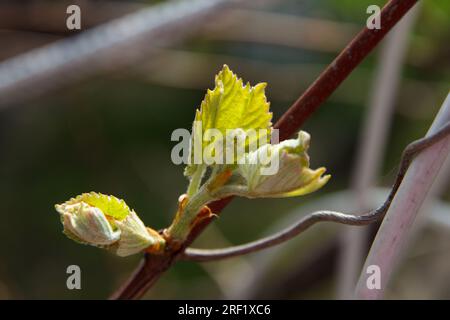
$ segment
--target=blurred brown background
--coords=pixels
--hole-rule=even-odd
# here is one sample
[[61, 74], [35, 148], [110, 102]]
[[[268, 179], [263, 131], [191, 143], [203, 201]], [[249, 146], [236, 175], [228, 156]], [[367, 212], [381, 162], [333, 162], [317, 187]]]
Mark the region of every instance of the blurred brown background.
[[[213, 87], [214, 76], [225, 63], [243, 79], [252, 83], [268, 82], [267, 94], [276, 120], [366, 23], [368, 4], [383, 5], [384, 1], [366, 0], [278, 0], [274, 1], [247, 1], [215, 12], [197, 26], [191, 34], [149, 53], [148, 57], [139, 56], [140, 46], [129, 47], [119, 53], [131, 57], [126, 66], [107, 65], [89, 75], [48, 91], [40, 81], [10, 96], [0, 109], [0, 299], [25, 298], [89, 299], [106, 297], [125, 280], [139, 260], [138, 256], [120, 258], [95, 248], [76, 244], [64, 236], [54, 205], [82, 192], [96, 191], [121, 197], [154, 229], [169, 225], [176, 209], [177, 199], [187, 186], [182, 167], [174, 165], [170, 159], [172, 130], [189, 127], [206, 89]], [[235, 199], [216, 222], [196, 242], [197, 247], [220, 247], [249, 241], [281, 227], [301, 215], [318, 208], [357, 211], [357, 198], [352, 190], [361, 138], [375, 84], [374, 80], [382, 62], [381, 50], [385, 40], [307, 122], [304, 129], [312, 135], [311, 150], [312, 167], [326, 166], [332, 177], [327, 186], [315, 194], [300, 198], [261, 200]], [[177, 263], [148, 294], [146, 298], [343, 298], [342, 244], [339, 240], [350, 228], [325, 224], [313, 228], [290, 243], [259, 254], [207, 264]], [[399, 78], [386, 128], [380, 124], [386, 139], [373, 185], [388, 187], [393, 180], [400, 155], [407, 143], [424, 135], [449, 90], [450, 70], [450, 1], [428, 0], [423, 2], [407, 31]], [[155, 5], [156, 1], [0, 1], [0, 64], [32, 49], [65, 39], [74, 39], [95, 26]], [[450, 298], [450, 211], [445, 202], [450, 196], [448, 186], [443, 183], [435, 197], [443, 200], [436, 209], [424, 209], [423, 220], [390, 287], [387, 298]], [[82, 31], [76, 32], [66, 30], [66, 7], [74, 2], [82, 8]], [[66, 289], [66, 267], [72, 264], [80, 265], [82, 272], [82, 291]], [[371, 207], [381, 202], [384, 193], [369, 191]], [[73, 73], [52, 79], [56, 84]], [[44, 87], [36, 96], [33, 89]]]

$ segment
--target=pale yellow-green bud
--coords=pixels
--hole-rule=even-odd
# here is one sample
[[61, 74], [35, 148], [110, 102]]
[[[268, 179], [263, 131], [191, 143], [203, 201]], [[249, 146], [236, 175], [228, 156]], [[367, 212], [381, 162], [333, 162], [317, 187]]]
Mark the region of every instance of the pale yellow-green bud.
[[251, 198], [290, 197], [308, 194], [315, 191], [325, 185], [331, 176], [322, 174], [327, 170], [323, 167], [315, 170], [309, 168], [309, 158], [307, 152], [309, 146], [310, 138], [309, 134], [301, 130], [296, 139], [286, 140], [278, 144], [266, 144], [254, 151], [245, 154], [243, 163], [238, 164], [234, 175], [228, 184], [217, 190], [215, 195], [222, 197], [236, 195]]
[[107, 246], [112, 244], [120, 239], [121, 231], [116, 228], [114, 230], [112, 225], [108, 221], [106, 217], [102, 211], [96, 207], [92, 207], [82, 201], [71, 205], [56, 205], [56, 210], [61, 214], [61, 218], [64, 228], [64, 232], [69, 238], [84, 243], [99, 246]]
[[149, 251], [156, 252], [163, 249], [165, 241], [156, 231], [146, 227], [134, 211], [129, 208], [124, 201], [112, 196], [108, 196], [101, 194], [92, 192], [83, 194], [55, 207], [61, 217], [61, 221], [64, 227], [64, 233], [73, 240], [81, 243], [108, 249], [120, 256], [128, 256], [142, 251], [148, 249]]
[[[249, 197], [287, 197], [303, 195], [313, 192], [320, 188], [329, 180], [330, 176], [328, 175], [323, 176], [326, 169], [320, 168], [313, 170], [309, 168], [309, 157], [307, 153], [310, 141], [310, 135], [304, 131], [300, 131], [296, 139], [289, 139], [275, 145], [268, 144], [247, 155], [246, 163], [252, 162], [252, 157], [258, 157], [258, 164], [254, 165], [243, 164], [238, 167], [241, 174], [247, 181], [247, 192]], [[261, 164], [261, 160], [266, 157], [268, 164]]]

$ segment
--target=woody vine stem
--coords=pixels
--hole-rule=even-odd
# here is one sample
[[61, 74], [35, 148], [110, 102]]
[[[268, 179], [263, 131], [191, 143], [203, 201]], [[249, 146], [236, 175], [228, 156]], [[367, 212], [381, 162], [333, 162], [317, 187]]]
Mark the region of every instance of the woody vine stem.
[[[393, 198], [413, 157], [420, 151], [449, 134], [450, 124], [446, 124], [438, 133], [414, 142], [405, 149], [400, 169], [393, 187], [386, 202], [379, 208], [359, 217], [330, 211], [323, 211], [310, 214], [294, 225], [272, 236], [244, 245], [225, 249], [209, 250], [187, 249], [192, 242], [199, 236], [207, 225], [213, 220], [214, 216], [206, 215], [199, 221], [182, 242], [175, 245], [169, 243], [162, 254], [146, 253], [140, 265], [127, 282], [112, 295], [111, 299], [139, 299], [173, 263], [179, 259], [202, 261], [218, 259], [239, 255], [263, 249], [285, 241], [297, 235], [315, 223], [322, 221], [330, 221], [354, 225], [363, 225], [371, 223], [383, 217]], [[274, 127], [280, 129], [280, 140], [285, 140], [295, 133], [307, 119], [336, 89], [408, 11], [413, 7], [417, 0], [389, 0], [380, 13], [381, 29], [363, 29], [280, 119]], [[231, 201], [232, 196], [209, 203], [208, 208], [217, 215]], [[188, 195], [199, 187], [195, 179], [188, 190]]]

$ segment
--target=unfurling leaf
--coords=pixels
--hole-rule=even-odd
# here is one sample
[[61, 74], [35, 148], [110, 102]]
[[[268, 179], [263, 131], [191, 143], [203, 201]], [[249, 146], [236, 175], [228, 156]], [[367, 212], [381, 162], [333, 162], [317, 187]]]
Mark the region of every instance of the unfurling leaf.
[[187, 167], [185, 173], [187, 176], [191, 176], [195, 171], [197, 167], [193, 160], [194, 154], [195, 139], [201, 142], [196, 146], [202, 149], [215, 140], [210, 137], [211, 130], [217, 130], [221, 133], [223, 137], [227, 136], [227, 130], [234, 129], [241, 129], [245, 131], [251, 129], [257, 131], [262, 130], [266, 130], [266, 143], [270, 142], [270, 133], [272, 114], [269, 110], [270, 103], [266, 100], [265, 91], [266, 83], [262, 83], [252, 86], [248, 83], [244, 85], [243, 80], [239, 78], [229, 69], [227, 65], [224, 65], [222, 70], [215, 76], [215, 88], [208, 91], [200, 107], [196, 112], [192, 133], [190, 163]]
[[297, 138], [284, 141], [276, 145], [266, 144], [256, 150], [245, 155], [245, 162], [238, 165], [234, 178], [224, 189], [231, 195], [237, 195], [250, 198], [289, 197], [304, 195], [315, 191], [323, 186], [329, 180], [330, 175], [322, 176], [326, 168], [320, 168], [315, 170], [309, 169], [309, 158], [307, 154], [307, 150], [309, 146], [310, 136], [305, 131], [300, 131]]
[[156, 231], [146, 228], [135, 212], [128, 207], [124, 201], [113, 196], [109, 196], [92, 192], [83, 194], [71, 199], [66, 202], [55, 207], [61, 217], [61, 221], [64, 227], [64, 233], [72, 240], [85, 244], [108, 249], [120, 256], [125, 256], [137, 253], [148, 248], [162, 248], [164, 240]]
[[215, 78], [215, 88], [208, 91], [196, 115], [196, 120], [202, 121], [202, 128], [204, 133], [208, 129], [214, 128], [219, 130], [224, 134], [227, 129], [231, 129], [240, 128], [244, 130], [251, 129], [265, 129], [271, 126], [272, 115], [269, 111], [269, 104], [265, 96], [265, 91], [266, 83], [260, 83], [253, 87], [248, 82], [244, 87], [242, 79], [238, 78], [225, 64], [223, 68]]

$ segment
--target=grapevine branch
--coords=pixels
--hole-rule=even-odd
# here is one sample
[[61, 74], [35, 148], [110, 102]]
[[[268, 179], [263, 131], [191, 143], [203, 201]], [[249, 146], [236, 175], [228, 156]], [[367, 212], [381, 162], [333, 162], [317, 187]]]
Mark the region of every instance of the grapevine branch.
[[274, 126], [280, 130], [280, 140], [284, 140], [288, 138], [298, 130], [309, 116], [328, 98], [347, 77], [408, 11], [416, 4], [417, 0], [390, 0], [385, 6], [380, 13], [381, 25], [381, 29], [370, 29], [364, 28], [347, 46], [338, 56], [323, 72], [311, 86], [300, 97], [279, 120]]
[[296, 223], [279, 232], [267, 237], [245, 244], [222, 249], [197, 249], [189, 248], [179, 257], [184, 260], [197, 261], [211, 261], [233, 257], [262, 250], [282, 243], [295, 237], [313, 225], [319, 222], [334, 222], [347, 225], [364, 226], [370, 224], [383, 218], [387, 211], [408, 169], [412, 161], [416, 155], [426, 148], [446, 137], [450, 134], [450, 121], [438, 131], [432, 135], [422, 138], [411, 143], [407, 146], [403, 153], [400, 167], [393, 186], [385, 202], [379, 207], [361, 215], [348, 214], [332, 211], [316, 211], [304, 217]]
[[[336, 89], [393, 27], [414, 5], [418, 0], [390, 0], [383, 8], [380, 14], [381, 24], [381, 29], [372, 29], [364, 28], [310, 86], [305, 92], [287, 111], [273, 127], [280, 129], [280, 139], [284, 140], [295, 134], [304, 122]], [[206, 218], [196, 225], [186, 241], [179, 247], [167, 250], [164, 255], [157, 255], [145, 254], [143, 261], [127, 282], [112, 295], [111, 299], [137, 299], [143, 296], [146, 292], [158, 279], [181, 255], [185, 250], [204, 230], [213, 218]], [[233, 198], [229, 197], [213, 202], [208, 205], [217, 216]]]

